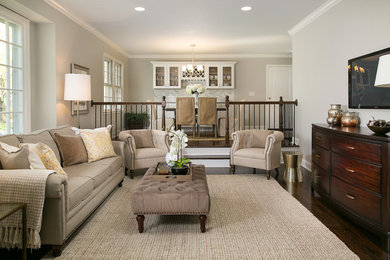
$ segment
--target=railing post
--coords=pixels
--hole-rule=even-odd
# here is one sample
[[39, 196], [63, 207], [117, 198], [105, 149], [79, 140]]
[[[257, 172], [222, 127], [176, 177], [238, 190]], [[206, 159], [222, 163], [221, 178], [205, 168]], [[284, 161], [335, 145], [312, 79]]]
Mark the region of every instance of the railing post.
[[283, 123], [283, 98], [281, 95], [280, 98], [279, 102], [282, 102], [279, 105], [279, 131], [283, 132], [283, 126], [284, 128]]
[[164, 95], [162, 98], [162, 104], [161, 102], [162, 106], [162, 130], [164, 130], [165, 132], [166, 128], [165, 130], [166, 126], [166, 115], [165, 117], [166, 109], [166, 98]]
[[227, 94], [225, 101], [226, 113], [226, 117], [225, 134], [225, 142], [228, 143], [229, 143], [229, 96]]

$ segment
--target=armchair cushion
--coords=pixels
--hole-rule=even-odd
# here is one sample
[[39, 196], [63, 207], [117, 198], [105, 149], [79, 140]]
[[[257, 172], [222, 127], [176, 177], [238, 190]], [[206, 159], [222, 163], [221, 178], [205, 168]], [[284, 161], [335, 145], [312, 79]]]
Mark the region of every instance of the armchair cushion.
[[251, 131], [252, 140], [251, 141], [252, 147], [265, 147], [266, 143], [267, 136], [273, 134], [274, 131], [270, 130], [266, 130], [260, 131], [252, 130], [254, 131]]
[[264, 149], [260, 148], [243, 148], [245, 149], [241, 149], [235, 152], [234, 155], [236, 157], [242, 157], [256, 159], [260, 159], [264, 160], [265, 158], [265, 153]]
[[151, 148], [155, 147], [153, 143], [152, 130], [148, 129], [141, 129], [139, 130], [130, 130], [129, 133], [134, 137], [135, 141], [136, 148]]
[[156, 148], [144, 148], [140, 149], [136, 149], [135, 159], [143, 159], [150, 158], [163, 157], [165, 158], [166, 153], [164, 150]]

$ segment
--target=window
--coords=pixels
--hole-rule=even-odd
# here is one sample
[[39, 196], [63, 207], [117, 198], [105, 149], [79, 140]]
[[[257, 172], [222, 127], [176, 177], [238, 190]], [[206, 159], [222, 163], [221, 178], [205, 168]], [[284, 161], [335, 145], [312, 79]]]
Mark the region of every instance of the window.
[[104, 102], [122, 102], [123, 82], [123, 64], [116, 60], [110, 57], [106, 56], [104, 58]]
[[20, 133], [25, 131], [29, 131], [29, 115], [25, 112], [30, 110], [27, 104], [29, 89], [27, 75], [28, 71], [26, 68], [28, 41], [28, 21], [12, 12], [1, 7], [0, 10], [0, 134]]

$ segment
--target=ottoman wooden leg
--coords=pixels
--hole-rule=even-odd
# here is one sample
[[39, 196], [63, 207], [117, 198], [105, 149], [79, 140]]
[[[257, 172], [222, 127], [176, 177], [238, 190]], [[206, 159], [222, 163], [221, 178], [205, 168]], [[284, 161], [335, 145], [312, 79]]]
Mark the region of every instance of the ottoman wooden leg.
[[200, 228], [202, 233], [204, 233], [206, 231], [206, 227], [205, 227], [207, 216], [205, 215], [201, 215], [199, 216], [200, 222]]
[[144, 222], [145, 216], [143, 215], [137, 215], [136, 219], [138, 223], [138, 227], [139, 233], [143, 233], [144, 229]]

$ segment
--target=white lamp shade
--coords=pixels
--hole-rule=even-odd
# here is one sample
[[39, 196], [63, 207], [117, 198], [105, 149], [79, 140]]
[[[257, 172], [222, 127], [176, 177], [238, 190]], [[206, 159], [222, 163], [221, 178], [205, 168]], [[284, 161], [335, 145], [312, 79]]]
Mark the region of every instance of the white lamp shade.
[[64, 96], [64, 100], [85, 101], [91, 100], [91, 79], [90, 75], [82, 74], [65, 74], [65, 83]]
[[375, 83], [375, 87], [390, 87], [390, 54], [389, 54], [379, 57], [379, 61], [376, 76]]

